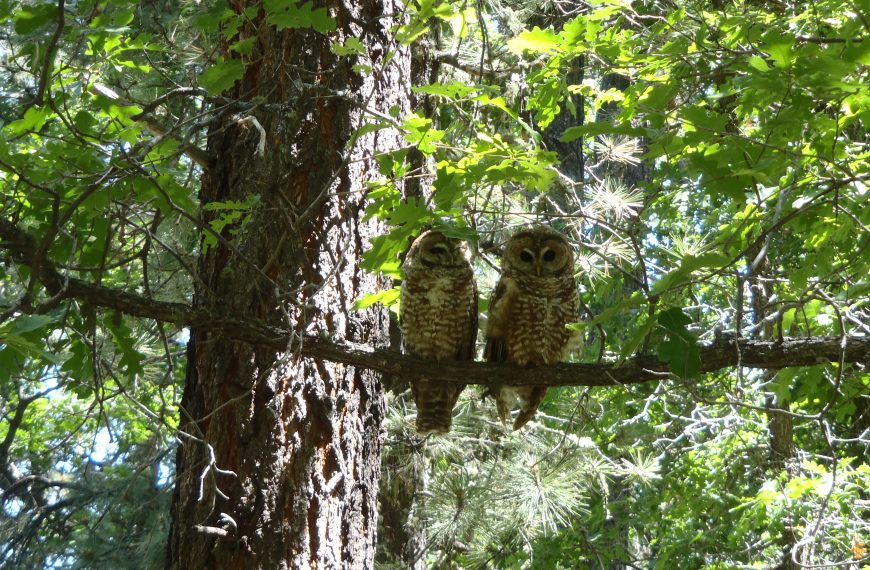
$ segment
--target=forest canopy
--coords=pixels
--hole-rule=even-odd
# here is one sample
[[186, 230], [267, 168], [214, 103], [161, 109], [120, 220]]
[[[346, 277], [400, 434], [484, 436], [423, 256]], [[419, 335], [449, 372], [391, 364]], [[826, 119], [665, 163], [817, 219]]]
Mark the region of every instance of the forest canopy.
[[[204, 330], [238, 345], [284, 354], [278, 361], [331, 362], [379, 373], [372, 420], [381, 445], [365, 459], [380, 468], [375, 568], [806, 568], [867, 565], [870, 536], [870, 138], [870, 13], [862, 3], [845, 0], [730, 2], [430, 0], [396, 3], [384, 27], [349, 3], [286, 0], [241, 1], [0, 0], [0, 402], [0, 566], [20, 568], [154, 568], [166, 566], [170, 525], [193, 524], [172, 508], [179, 445], [198, 445], [207, 458], [192, 477], [218, 494], [234, 475], [217, 443], [187, 430], [190, 339]], [[402, 260], [413, 238], [430, 227], [470, 244], [483, 328], [504, 242], [512, 231], [537, 224], [563, 232], [574, 250], [581, 310], [571, 327], [584, 339], [566, 364], [534, 370], [480, 362], [432, 364], [399, 354], [397, 342], [367, 341], [308, 326], [301, 315], [323, 312], [325, 284], [345, 279], [354, 247], [373, 286], [359, 295], [330, 297], [340, 321], [397, 319]], [[322, 145], [323, 163], [337, 166], [308, 205], [293, 198], [301, 178], [279, 170], [306, 153], [301, 139], [312, 108], [351, 134]], [[467, 383], [447, 436], [419, 438], [408, 385], [419, 378]], [[553, 385], [533, 422], [515, 433], [500, 424], [487, 391], [495, 384]], [[282, 251], [311, 252], [345, 222], [355, 227], [330, 254], [310, 255], [329, 270], [321, 284], [300, 268], [292, 287], [277, 260]], [[200, 192], [238, 164], [257, 164], [263, 180], [226, 179], [251, 189], [229, 199], [205, 199]], [[268, 319], [203, 303], [215, 291], [271, 301]], [[277, 211], [281, 230], [317, 223], [319, 230], [277, 238], [260, 259], [249, 237], [266, 235], [260, 220]], [[322, 52], [266, 49], [276, 37], [324, 43]], [[238, 531], [232, 518], [205, 528], [219, 540]], [[247, 289], [229, 286], [244, 270], [263, 280]], [[259, 377], [226, 401], [255, 399]], [[209, 274], [214, 259], [232, 259], [236, 266]], [[332, 108], [353, 109], [354, 122], [332, 117]], [[347, 212], [351, 198], [361, 201], [359, 220]], [[317, 208], [336, 201], [334, 219]], [[357, 228], [377, 227], [371, 240]]]

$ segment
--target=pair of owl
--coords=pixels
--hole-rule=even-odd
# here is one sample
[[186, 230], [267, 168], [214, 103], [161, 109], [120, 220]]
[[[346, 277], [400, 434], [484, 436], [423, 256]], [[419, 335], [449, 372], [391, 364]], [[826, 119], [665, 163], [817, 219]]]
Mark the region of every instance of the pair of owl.
[[[507, 362], [522, 365], [549, 365], [561, 361], [570, 347], [573, 335], [564, 325], [577, 320], [579, 301], [574, 273], [574, 259], [571, 247], [563, 235], [549, 228], [535, 227], [514, 233], [505, 244], [500, 277], [491, 298], [486, 329], [485, 359], [490, 362]], [[437, 361], [474, 359], [477, 330], [477, 290], [466, 244], [436, 231], [427, 231], [414, 240], [403, 265], [404, 278], [401, 289], [401, 323], [404, 352], [420, 358]], [[412, 392], [417, 408], [416, 430], [422, 434], [450, 432], [453, 408], [464, 386], [458, 384], [421, 380], [413, 383]], [[520, 411], [512, 424], [517, 430], [530, 420], [545, 396], [546, 387], [502, 387], [493, 390], [499, 415], [503, 425], [518, 397], [521, 403]]]

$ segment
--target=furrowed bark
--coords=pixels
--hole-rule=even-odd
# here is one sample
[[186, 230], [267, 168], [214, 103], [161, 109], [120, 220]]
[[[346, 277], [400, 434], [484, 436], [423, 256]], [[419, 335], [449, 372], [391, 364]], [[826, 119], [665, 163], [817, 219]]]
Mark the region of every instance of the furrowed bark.
[[[223, 242], [210, 244], [201, 257], [201, 277], [206, 286], [197, 290], [192, 314], [216, 316], [230, 326], [212, 327], [207, 319], [194, 323], [180, 429], [196, 438], [180, 442], [168, 568], [370, 568], [374, 560], [383, 396], [378, 372], [294, 350], [289, 340], [298, 335], [325, 335], [374, 346], [387, 346], [388, 319], [385, 310], [349, 312], [355, 299], [378, 288], [375, 279], [358, 268], [360, 255], [379, 226], [363, 219], [365, 184], [375, 170], [371, 154], [397, 146], [396, 131], [383, 131], [361, 138], [351, 150], [346, 146], [366, 106], [385, 115], [393, 104], [407, 111], [407, 55], [401, 47], [387, 66], [383, 65], [393, 15], [402, 13], [402, 5], [364, 2], [328, 5], [339, 30], [324, 36], [307, 29], [278, 30], [264, 22], [263, 13], [242, 33], [259, 38], [244, 76], [226, 97], [256, 104], [240, 106], [214, 122], [207, 147], [211, 161], [202, 182], [201, 201], [206, 222], [221, 216], [221, 203], [235, 201], [253, 203], [248, 218], [222, 230], [232, 249]], [[374, 77], [363, 77], [352, 71], [353, 60], [334, 56], [329, 44], [353, 36], [368, 46], [375, 68]], [[229, 2], [238, 13], [252, 3]]]

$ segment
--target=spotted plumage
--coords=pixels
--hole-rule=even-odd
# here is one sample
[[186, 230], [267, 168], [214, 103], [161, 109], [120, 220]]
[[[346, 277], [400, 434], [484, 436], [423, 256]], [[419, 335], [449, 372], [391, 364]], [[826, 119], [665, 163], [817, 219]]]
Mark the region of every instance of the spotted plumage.
[[[538, 227], [519, 231], [508, 239], [502, 259], [501, 275], [491, 298], [487, 322], [485, 358], [491, 362], [507, 362], [523, 365], [548, 365], [560, 362], [572, 347], [575, 336], [565, 325], [578, 320], [579, 300], [574, 273], [574, 258], [570, 245], [562, 234], [548, 228]], [[531, 419], [546, 394], [546, 387], [502, 387], [494, 389], [499, 416], [504, 424], [516, 397], [521, 400], [521, 408], [513, 424], [514, 429], [520, 428]]]
[[[464, 242], [448, 237], [437, 231], [427, 231], [419, 236], [412, 245], [403, 264], [403, 278], [400, 301], [403, 350], [408, 354], [433, 361], [456, 360], [470, 360], [474, 359], [477, 328], [477, 293], [468, 250]], [[422, 434], [446, 434], [451, 428], [453, 409], [464, 385], [422, 380], [412, 383], [412, 392], [417, 408], [416, 430]]]

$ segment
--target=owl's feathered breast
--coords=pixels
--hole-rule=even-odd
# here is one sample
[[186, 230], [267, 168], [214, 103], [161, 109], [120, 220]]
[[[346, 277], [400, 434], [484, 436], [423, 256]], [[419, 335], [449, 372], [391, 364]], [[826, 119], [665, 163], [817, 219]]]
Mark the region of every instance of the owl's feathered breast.
[[476, 294], [471, 267], [443, 268], [409, 267], [401, 288], [401, 317], [405, 352], [427, 359], [469, 359], [473, 357], [474, 337], [476, 333]]
[[526, 275], [505, 281], [517, 290], [508, 293], [513, 296], [509, 309], [510, 313], [507, 319], [510, 323], [504, 339], [508, 361], [523, 365], [530, 364], [554, 364], [562, 360], [571, 334], [565, 325], [577, 320], [579, 300], [573, 276], [569, 274], [561, 277], [539, 277]]

